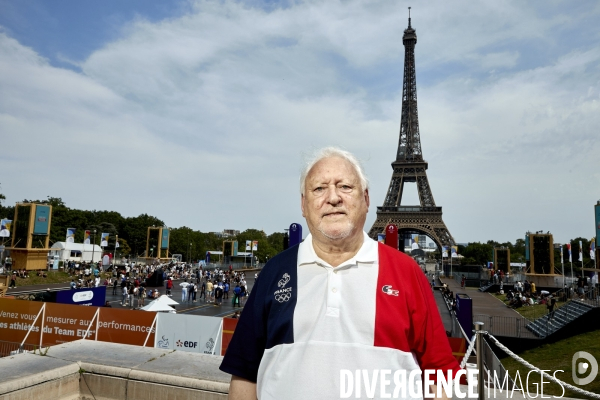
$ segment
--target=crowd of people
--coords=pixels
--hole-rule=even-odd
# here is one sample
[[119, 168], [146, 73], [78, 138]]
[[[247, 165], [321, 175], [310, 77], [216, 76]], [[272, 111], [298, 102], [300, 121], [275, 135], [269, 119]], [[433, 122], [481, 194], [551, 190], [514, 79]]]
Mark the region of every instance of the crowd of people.
[[[160, 278], [164, 283], [164, 294], [171, 297], [173, 288], [177, 284], [181, 289], [181, 303], [192, 303], [200, 301], [222, 305], [223, 301], [231, 299], [233, 307], [242, 307], [249, 293], [245, 272], [233, 271], [231, 267], [227, 271], [217, 268], [213, 270], [206, 270], [201, 267], [194, 267], [189, 264], [173, 262], [167, 264], [145, 265], [126, 264], [115, 270], [112, 276], [105, 279], [104, 285], [112, 287], [112, 295], [122, 294], [121, 306], [133, 308], [143, 308], [146, 299], [152, 300], [158, 298], [163, 293], [157, 288], [148, 288], [147, 279], [153, 277], [155, 273], [160, 274]], [[92, 287], [99, 284], [99, 277], [91, 280]]]
[[[220, 306], [224, 300], [230, 300], [230, 294], [233, 307], [242, 307], [246, 298], [249, 294], [245, 274], [246, 273], [230, 270], [226, 272], [218, 268], [213, 271], [197, 269], [188, 277], [189, 273], [184, 273], [183, 282], [178, 284], [182, 289], [181, 302], [192, 302], [201, 301], [213, 303]], [[172, 277], [168, 277], [166, 285], [167, 293], [169, 296], [173, 284]]]

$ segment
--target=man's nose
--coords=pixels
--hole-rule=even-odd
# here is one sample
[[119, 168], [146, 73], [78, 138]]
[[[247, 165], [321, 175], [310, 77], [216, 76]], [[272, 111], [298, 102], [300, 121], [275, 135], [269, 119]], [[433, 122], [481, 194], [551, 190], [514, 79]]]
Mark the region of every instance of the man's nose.
[[335, 205], [341, 202], [341, 197], [338, 191], [338, 189], [335, 185], [331, 185], [328, 191], [328, 203]]

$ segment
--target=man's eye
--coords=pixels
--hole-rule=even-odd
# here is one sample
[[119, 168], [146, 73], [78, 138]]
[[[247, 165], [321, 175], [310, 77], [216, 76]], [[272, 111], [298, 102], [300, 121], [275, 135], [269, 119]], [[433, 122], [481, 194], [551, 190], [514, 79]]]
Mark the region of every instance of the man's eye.
[[343, 192], [350, 192], [352, 189], [352, 187], [348, 185], [341, 185], [340, 188]]

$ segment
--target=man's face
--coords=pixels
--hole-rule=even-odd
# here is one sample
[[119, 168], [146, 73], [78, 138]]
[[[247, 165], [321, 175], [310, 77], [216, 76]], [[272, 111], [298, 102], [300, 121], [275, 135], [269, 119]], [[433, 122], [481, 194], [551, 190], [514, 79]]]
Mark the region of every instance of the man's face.
[[319, 235], [323, 239], [340, 240], [361, 235], [368, 211], [369, 201], [368, 191], [362, 189], [358, 175], [352, 164], [346, 160], [338, 157], [331, 157], [322, 160], [315, 164], [306, 177], [304, 194], [301, 203], [302, 213], [306, 220], [310, 231], [314, 236]]

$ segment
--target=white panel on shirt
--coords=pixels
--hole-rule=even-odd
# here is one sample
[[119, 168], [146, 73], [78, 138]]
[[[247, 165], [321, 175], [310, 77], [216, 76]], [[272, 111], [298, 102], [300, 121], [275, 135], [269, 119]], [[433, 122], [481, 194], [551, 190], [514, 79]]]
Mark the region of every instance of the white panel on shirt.
[[309, 235], [300, 245], [298, 252], [298, 274], [297, 303], [294, 313], [294, 343], [306, 342], [310, 340], [341, 343], [358, 343], [372, 346], [374, 342], [374, 332], [376, 297], [375, 297], [378, 274], [378, 258], [377, 243], [366, 236], [364, 245], [356, 256], [334, 268], [317, 257], [312, 245], [312, 236]]

